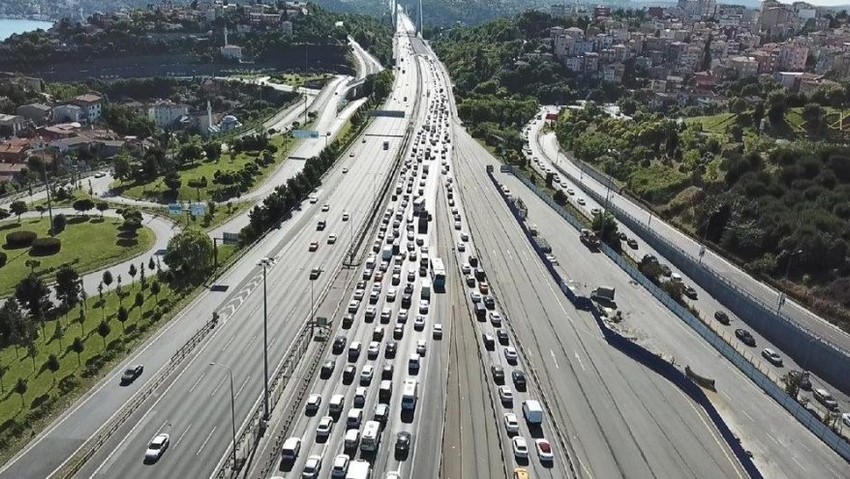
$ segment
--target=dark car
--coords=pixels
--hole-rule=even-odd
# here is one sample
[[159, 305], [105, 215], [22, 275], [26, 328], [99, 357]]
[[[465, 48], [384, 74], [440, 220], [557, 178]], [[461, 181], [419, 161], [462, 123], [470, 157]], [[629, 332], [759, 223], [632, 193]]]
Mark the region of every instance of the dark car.
[[404, 329], [403, 325], [399, 324], [398, 324], [394, 327], [393, 334], [393, 338], [397, 340], [403, 339]]
[[394, 341], [389, 341], [386, 346], [385, 349], [385, 357], [388, 358], [393, 358], [396, 356], [397, 348], [397, 343]]
[[335, 362], [332, 360], [328, 360], [322, 365], [321, 372], [321, 378], [326, 379], [330, 377], [334, 370], [335, 366]]
[[497, 365], [491, 366], [491, 370], [493, 377], [495, 383], [500, 384], [504, 384], [505, 375], [504, 374], [504, 370], [501, 366]]
[[526, 388], [526, 378], [524, 372], [515, 369], [512, 373], [512, 378], [515, 386], [517, 390], [524, 391]]
[[333, 346], [333, 354], [341, 354], [345, 348], [346, 344], [346, 336], [337, 336], [334, 341]]
[[414, 288], [412, 283], [408, 283], [405, 287], [403, 293], [408, 295], [412, 295], [414, 291]]
[[393, 375], [394, 371], [394, 367], [392, 363], [388, 363], [383, 366], [381, 374], [381, 379], [384, 380], [392, 380]]
[[138, 377], [142, 374], [144, 368], [143, 365], [134, 365], [127, 368], [123, 373], [121, 377], [121, 384], [130, 384]]
[[342, 379], [344, 384], [350, 384], [353, 380], [355, 376], [356, 370], [356, 366], [352, 364], [349, 364], [345, 366]]
[[506, 331], [502, 329], [497, 329], [496, 331], [496, 335], [498, 340], [500, 344], [504, 345], [508, 345], [509, 343], [509, 337]]
[[482, 338], [484, 345], [487, 350], [493, 350], [495, 347], [495, 340], [493, 336], [489, 334], [486, 333], [482, 333]]
[[401, 306], [404, 309], [409, 309], [411, 305], [412, 301], [412, 294], [408, 293], [404, 293], [402, 297]]
[[478, 259], [474, 256], [469, 256], [467, 262], [468, 260], [469, 265], [474, 268], [478, 265]]
[[716, 311], [714, 314], [714, 318], [720, 323], [725, 325], [729, 325], [731, 321], [727, 314], [723, 311]]
[[407, 454], [410, 450], [412, 439], [412, 435], [408, 432], [402, 431], [397, 433], [397, 437], [395, 447], [395, 452], [398, 454]]
[[342, 328], [344, 329], [348, 329], [353, 325], [353, 321], [354, 317], [352, 314], [347, 314], [343, 316], [342, 321]]
[[491, 310], [495, 308], [495, 302], [492, 296], [488, 295], [483, 297], [483, 302], [486, 308]]
[[693, 300], [697, 299], [698, 295], [697, 291], [691, 286], [689, 285], [684, 287], [683, 292], [684, 295]]
[[736, 329], [735, 334], [737, 338], [745, 344], [751, 347], [755, 347], [757, 343], [749, 331], [742, 329]]
[[633, 249], [637, 249], [638, 247], [638, 242], [633, 238], [629, 238], [627, 241], [627, 245], [631, 248]]

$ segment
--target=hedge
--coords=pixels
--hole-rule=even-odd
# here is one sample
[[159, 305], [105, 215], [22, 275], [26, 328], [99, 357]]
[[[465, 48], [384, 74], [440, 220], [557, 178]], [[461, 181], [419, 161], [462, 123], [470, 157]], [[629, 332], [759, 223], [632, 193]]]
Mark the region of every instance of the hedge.
[[6, 264], [7, 260], [7, 254], [4, 252], [0, 252], [0, 267], [2, 267]]
[[6, 245], [10, 248], [25, 248], [30, 246], [36, 240], [37, 236], [35, 232], [23, 230], [24, 231], [18, 231], [12, 232], [6, 235]]
[[31, 254], [39, 256], [50, 255], [58, 253], [61, 249], [61, 240], [57, 238], [46, 237], [44, 238], [39, 238], [32, 242], [32, 247]]

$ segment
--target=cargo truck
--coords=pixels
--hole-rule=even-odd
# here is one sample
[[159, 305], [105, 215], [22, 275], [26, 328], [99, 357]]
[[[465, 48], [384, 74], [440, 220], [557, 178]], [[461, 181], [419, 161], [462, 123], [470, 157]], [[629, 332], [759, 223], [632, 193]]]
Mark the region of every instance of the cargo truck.
[[389, 146], [389, 142], [388, 141], [384, 141], [383, 144], [383, 150], [388, 150]]
[[382, 250], [382, 260], [385, 261], [389, 262], [393, 255], [393, 246], [391, 245], [387, 245], [389, 246], [385, 246]]
[[523, 402], [522, 410], [523, 408], [523, 414], [527, 423], [537, 425], [542, 424], [543, 420], [543, 411], [541, 406], [539, 402], [535, 400], [527, 400]]
[[369, 462], [361, 460], [355, 460], [350, 463], [348, 470], [346, 474], [346, 479], [371, 479], [371, 466]]
[[591, 298], [596, 299], [600, 299], [608, 301], [613, 303], [615, 296], [615, 288], [608, 286], [600, 286], [591, 291]]
[[594, 232], [588, 229], [582, 229], [580, 235], [580, 240], [588, 247], [592, 249], [596, 249], [600, 246], [600, 242], [598, 238]]

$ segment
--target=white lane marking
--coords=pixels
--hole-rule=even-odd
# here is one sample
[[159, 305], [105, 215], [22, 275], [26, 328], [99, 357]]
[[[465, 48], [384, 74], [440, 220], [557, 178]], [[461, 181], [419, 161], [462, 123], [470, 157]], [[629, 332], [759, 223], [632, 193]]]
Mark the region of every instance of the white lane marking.
[[578, 361], [583, 371], [586, 371], [585, 367], [577, 351], [573, 353], [575, 357]]
[[211, 392], [209, 396], [212, 397], [216, 394], [217, 390], [222, 386], [226, 378], [222, 378], [216, 386]]
[[550, 353], [552, 357], [553, 361], [554, 364], [557, 369], [559, 369], [559, 365], [558, 365], [554, 351], [550, 349]]
[[709, 425], [702, 413], [704, 412], [697, 408], [694, 402], [684, 392], [677, 388], [675, 390], [686, 402], [693, 410], [704, 426], [709, 432], [717, 445], [723, 453], [737, 475], [739, 479], [746, 479], [743, 473], [738, 466], [739, 463], [730, 456], [731, 451], [727, 451], [728, 447], [725, 441], [722, 441], [718, 436], [713, 424]]
[[792, 459], [799, 467], [805, 471], [807, 471], [806, 467], [798, 461], [796, 457], [792, 457]]
[[751, 422], [755, 422], [753, 418], [744, 410], [741, 410], [741, 411]]
[[236, 337], [235, 333], [226, 343], [222, 348], [222, 351], [224, 351], [228, 348], [231, 343]]
[[194, 390], [197, 386], [202, 380], [205, 376], [206, 375], [206, 371], [204, 371], [198, 378], [189, 391], [190, 393], [194, 391]]
[[178, 438], [174, 445], [177, 446], [184, 436], [188, 433], [192, 426], [192, 423], [190, 423], [184, 431]]
[[242, 350], [244, 352], [248, 350], [252, 344], [256, 339], [257, 336], [255, 335], [251, 337], [251, 339]]
[[251, 377], [251, 375], [248, 375], [245, 379], [242, 384], [236, 392], [234, 396], [234, 398], [239, 396], [239, 395], [244, 388]]
[[766, 436], [771, 440], [778, 445], [782, 445], [771, 435], [772, 434], [766, 433]]
[[210, 439], [216, 429], [217, 426], [214, 426], [198, 450], [195, 455], [198, 456], [202, 451]]

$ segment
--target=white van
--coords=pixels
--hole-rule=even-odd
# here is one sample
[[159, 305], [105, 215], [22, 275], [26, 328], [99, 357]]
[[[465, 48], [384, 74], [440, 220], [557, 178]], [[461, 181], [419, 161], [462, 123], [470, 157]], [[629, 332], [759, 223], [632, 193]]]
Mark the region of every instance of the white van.
[[300, 451], [301, 445], [301, 438], [297, 437], [289, 437], [284, 443], [282, 448], [281, 455], [282, 460], [290, 461], [294, 461], [297, 457]]
[[363, 415], [363, 410], [359, 408], [351, 408], [347, 416], [347, 428], [359, 428], [360, 426]]
[[346, 433], [344, 437], [344, 449], [348, 450], [357, 448], [359, 444], [360, 434], [359, 429], [349, 429]]
[[331, 414], [336, 414], [341, 413], [345, 400], [345, 396], [341, 394], [336, 394], [331, 397], [329, 404], [329, 410]]

